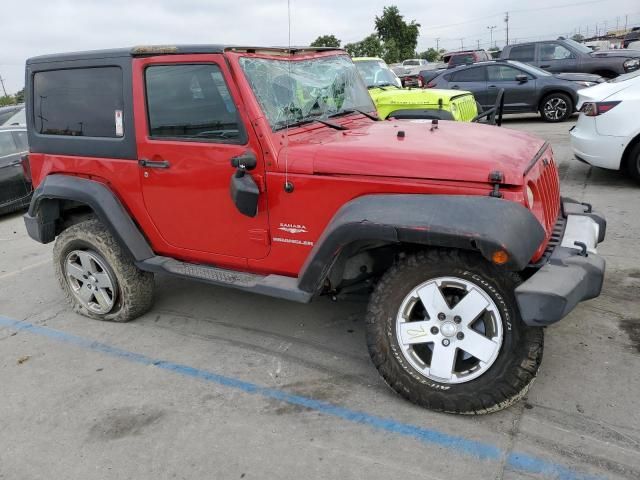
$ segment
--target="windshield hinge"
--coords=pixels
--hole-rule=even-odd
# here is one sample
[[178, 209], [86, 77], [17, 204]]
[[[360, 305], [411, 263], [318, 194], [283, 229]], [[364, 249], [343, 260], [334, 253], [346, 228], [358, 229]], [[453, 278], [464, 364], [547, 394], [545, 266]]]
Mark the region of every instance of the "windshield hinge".
[[488, 194], [492, 197], [497, 198], [503, 198], [503, 194], [499, 190], [500, 184], [504, 182], [504, 174], [500, 171], [492, 171], [489, 175], [489, 181], [493, 186], [493, 190]]

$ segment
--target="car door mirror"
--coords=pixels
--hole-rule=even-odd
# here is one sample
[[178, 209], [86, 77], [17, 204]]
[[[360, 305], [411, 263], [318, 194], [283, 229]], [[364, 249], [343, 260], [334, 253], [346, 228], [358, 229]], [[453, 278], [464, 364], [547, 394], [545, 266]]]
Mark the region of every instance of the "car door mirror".
[[515, 79], [520, 83], [526, 83], [528, 80], [528, 76], [525, 74], [520, 74], [515, 77]]
[[251, 217], [257, 216], [257, 211], [259, 196], [259, 187], [251, 176], [246, 172], [255, 168], [257, 164], [257, 159], [253, 153], [249, 152], [231, 159], [231, 165], [236, 168], [236, 172], [232, 176], [230, 186], [230, 192], [231, 198], [239, 212], [244, 215]]

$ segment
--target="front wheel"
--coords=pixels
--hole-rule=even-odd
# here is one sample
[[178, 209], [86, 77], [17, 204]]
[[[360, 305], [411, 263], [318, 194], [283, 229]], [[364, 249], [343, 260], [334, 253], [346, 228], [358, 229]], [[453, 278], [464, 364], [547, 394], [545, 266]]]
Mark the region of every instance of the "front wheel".
[[567, 120], [573, 113], [574, 107], [573, 102], [569, 96], [563, 93], [553, 93], [546, 96], [542, 101], [540, 105], [540, 112], [543, 119], [548, 122], [561, 122]]
[[630, 176], [635, 180], [640, 181], [640, 143], [637, 143], [634, 148], [630, 152], [626, 164], [627, 170]]
[[387, 383], [398, 393], [409, 400], [426, 408], [453, 413], [474, 414], [488, 413], [506, 408], [523, 397], [534, 380], [542, 358], [543, 342], [543, 329], [526, 327], [520, 319], [513, 292], [519, 279], [472, 254], [453, 250], [434, 250], [408, 256], [387, 271], [377, 286], [369, 304], [367, 322], [367, 339], [372, 360]]

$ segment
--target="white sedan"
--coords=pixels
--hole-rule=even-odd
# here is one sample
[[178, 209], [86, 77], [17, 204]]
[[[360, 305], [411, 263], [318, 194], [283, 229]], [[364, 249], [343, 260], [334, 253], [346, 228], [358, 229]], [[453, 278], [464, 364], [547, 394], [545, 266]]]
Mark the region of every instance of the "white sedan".
[[598, 85], [580, 90], [577, 108], [581, 111], [576, 125], [571, 131], [571, 143], [576, 158], [593, 166], [616, 170], [625, 170], [634, 178], [640, 181], [640, 71], [635, 71]]

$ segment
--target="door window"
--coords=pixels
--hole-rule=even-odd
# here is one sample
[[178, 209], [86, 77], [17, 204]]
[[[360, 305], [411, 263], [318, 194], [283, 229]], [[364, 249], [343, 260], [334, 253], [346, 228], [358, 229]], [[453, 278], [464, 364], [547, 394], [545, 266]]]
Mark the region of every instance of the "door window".
[[0, 157], [8, 156], [17, 152], [18, 150], [16, 146], [11, 131], [6, 131], [4, 132], [0, 132]]
[[562, 60], [566, 59], [573, 58], [572, 52], [565, 47], [559, 44], [552, 43], [550, 44], [540, 44], [540, 60], [543, 61], [558, 60]]
[[[504, 65], [494, 65], [488, 67], [487, 75], [490, 82], [517, 81], [516, 77], [519, 75], [527, 75], [522, 71], [517, 69], [510, 66]], [[528, 75], [529, 79], [532, 78]]]
[[160, 65], [147, 67], [145, 74], [149, 128], [151, 138], [166, 138], [190, 140], [211, 141], [226, 143], [245, 143], [246, 136], [220, 68], [213, 64], [181, 64], [177, 65]]
[[512, 47], [509, 55], [509, 59], [524, 62], [534, 62], [535, 45], [524, 45], [520, 46]]
[[20, 151], [27, 151], [28, 149], [27, 132], [25, 131], [15, 131], [13, 132], [14, 136], [14, 139], [16, 143], [19, 150]]
[[451, 81], [456, 82], [480, 82], [485, 80], [484, 66], [462, 70], [453, 74]]

